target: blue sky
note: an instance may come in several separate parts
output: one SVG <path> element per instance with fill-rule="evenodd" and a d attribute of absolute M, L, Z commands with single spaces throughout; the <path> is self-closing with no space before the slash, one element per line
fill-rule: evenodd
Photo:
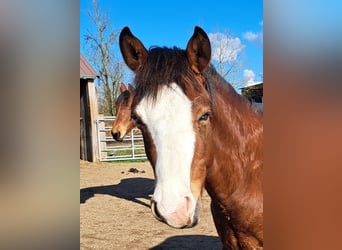
<path fill-rule="evenodd" d="M 182 1 L 176 0 L 164 2 L 162 1 L 111 1 L 99 1 L 102 11 L 108 12 L 111 22 L 112 28 L 119 32 L 124 26 L 130 27 L 132 33 L 142 41 L 146 48 L 156 45 L 159 46 L 176 46 L 181 48 L 185 48 L 188 41 L 191 36 L 196 25 L 202 27 L 208 34 L 217 32 L 229 34 L 230 37 L 237 38 L 244 47 L 243 52 L 243 68 L 241 72 L 241 78 L 243 73 L 256 82 L 262 80 L 260 76 L 263 71 L 263 46 L 262 42 L 263 22 L 263 2 L 260 0 L 255 1 L 239 0 L 233 1 L 229 0 L 209 1 Z M 84 48 L 83 37 L 87 30 L 93 29 L 86 11 L 92 10 L 92 0 L 80 0 L 80 48 L 82 54 Z"/>

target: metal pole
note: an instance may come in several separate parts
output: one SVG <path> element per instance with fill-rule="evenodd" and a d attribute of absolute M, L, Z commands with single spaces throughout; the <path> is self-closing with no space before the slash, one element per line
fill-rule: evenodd
<path fill-rule="evenodd" d="M 132 158 L 135 159 L 135 154 L 134 150 L 135 152 L 134 141 L 134 135 L 133 130 L 135 129 L 132 129 L 131 132 L 131 138 L 132 148 L 131 146 L 132 150 Z"/>
<path fill-rule="evenodd" d="M 95 121 L 97 133 L 98 146 L 98 150 L 99 160 L 102 161 L 101 154 L 101 147 L 100 140 L 99 125 L 99 119 L 96 119 Z"/>

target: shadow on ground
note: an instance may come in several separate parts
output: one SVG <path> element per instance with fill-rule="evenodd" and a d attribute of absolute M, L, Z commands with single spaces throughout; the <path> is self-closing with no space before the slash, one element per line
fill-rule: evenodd
<path fill-rule="evenodd" d="M 212 236 L 198 235 L 185 235 L 181 236 L 177 236 L 171 237 L 167 239 L 158 245 L 151 248 L 149 249 L 152 250 L 173 249 L 176 250 L 183 249 L 206 250 L 210 249 L 211 250 L 222 249 L 222 245 L 219 239 L 219 237 Z"/>
<path fill-rule="evenodd" d="M 122 179 L 120 183 L 115 185 L 100 186 L 84 188 L 80 190 L 80 204 L 84 203 L 96 194 L 101 194 L 110 195 L 137 203 L 144 206 L 149 207 L 149 205 L 137 199 L 142 198 L 150 200 L 150 196 L 153 192 L 154 184 L 154 180 L 147 178 L 128 178 L 126 179 Z"/>

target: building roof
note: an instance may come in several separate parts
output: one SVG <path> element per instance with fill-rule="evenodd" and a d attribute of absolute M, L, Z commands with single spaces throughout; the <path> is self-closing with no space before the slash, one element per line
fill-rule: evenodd
<path fill-rule="evenodd" d="M 92 67 L 89 63 L 84 57 L 81 53 L 80 55 L 80 78 L 85 79 L 95 79 L 98 75 L 97 73 Z"/>
<path fill-rule="evenodd" d="M 247 84 L 243 87 L 239 88 L 241 89 L 256 88 L 258 88 L 263 87 L 263 83 L 262 81 L 260 82 L 247 82 Z"/>

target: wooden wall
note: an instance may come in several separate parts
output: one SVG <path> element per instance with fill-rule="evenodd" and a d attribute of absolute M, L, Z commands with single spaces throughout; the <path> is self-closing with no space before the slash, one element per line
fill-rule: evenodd
<path fill-rule="evenodd" d="M 97 153 L 98 149 L 96 132 L 95 121 L 98 115 L 97 110 L 97 104 L 96 93 L 93 79 L 80 79 L 80 159 L 93 162 L 97 160 Z"/>

